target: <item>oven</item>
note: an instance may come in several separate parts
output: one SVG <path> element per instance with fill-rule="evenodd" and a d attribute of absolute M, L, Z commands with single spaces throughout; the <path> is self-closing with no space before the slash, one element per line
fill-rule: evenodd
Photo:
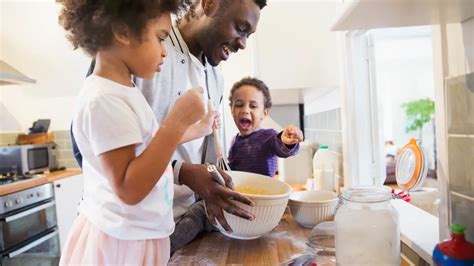
<path fill-rule="evenodd" d="M 60 256 L 60 251 L 54 195 L 52 184 L 47 184 L 6 195 L 1 197 L 0 234 L 1 265 L 42 265 L 40 266 L 58 265 Z"/>

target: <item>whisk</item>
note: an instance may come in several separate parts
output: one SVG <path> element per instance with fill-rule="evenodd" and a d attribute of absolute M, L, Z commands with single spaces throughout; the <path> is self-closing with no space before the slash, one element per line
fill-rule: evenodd
<path fill-rule="evenodd" d="M 217 129 L 213 129 L 214 143 L 214 147 L 217 159 L 216 162 L 216 166 L 225 171 L 229 171 L 231 170 L 229 165 L 228 164 L 224 155 L 221 139 L 219 133 Z M 214 106 L 211 100 L 209 98 L 208 105 L 208 111 L 214 111 Z"/>

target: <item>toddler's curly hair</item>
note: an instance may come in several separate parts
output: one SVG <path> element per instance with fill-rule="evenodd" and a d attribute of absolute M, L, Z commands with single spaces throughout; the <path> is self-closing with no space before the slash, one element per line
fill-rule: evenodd
<path fill-rule="evenodd" d="M 161 14 L 166 12 L 175 13 L 186 10 L 191 5 L 193 0 L 58 0 L 62 6 L 59 18 L 60 25 L 68 32 L 67 37 L 76 50 L 79 46 L 92 56 L 94 56 L 101 49 L 109 47 L 113 39 L 113 32 L 112 30 L 114 26 L 125 26 L 129 28 L 131 32 L 137 40 L 141 41 L 141 37 L 148 22 L 153 19 L 158 18 Z"/>
<path fill-rule="evenodd" d="M 248 77 L 244 77 L 239 81 L 235 83 L 234 84 L 230 92 L 229 100 L 230 102 L 230 107 L 232 107 L 233 103 L 233 98 L 235 91 L 239 89 L 241 87 L 246 85 L 255 87 L 255 88 L 263 93 L 264 97 L 264 108 L 266 109 L 270 109 L 272 105 L 272 102 L 270 94 L 269 89 L 265 83 L 261 80 L 256 78 Z"/>

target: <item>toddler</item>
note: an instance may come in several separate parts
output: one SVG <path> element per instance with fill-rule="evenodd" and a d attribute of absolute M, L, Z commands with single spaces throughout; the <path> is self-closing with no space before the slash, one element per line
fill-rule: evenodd
<path fill-rule="evenodd" d="M 282 132 L 278 132 L 272 129 L 260 129 L 261 122 L 268 114 L 272 104 L 268 87 L 262 81 L 255 78 L 244 78 L 234 84 L 231 90 L 229 99 L 232 115 L 239 132 L 235 138 L 229 152 L 229 165 L 232 170 L 251 172 L 273 177 L 277 169 L 277 157 L 285 158 L 296 154 L 299 149 L 299 144 L 303 139 L 303 135 L 300 129 L 292 125 L 287 126 Z"/>

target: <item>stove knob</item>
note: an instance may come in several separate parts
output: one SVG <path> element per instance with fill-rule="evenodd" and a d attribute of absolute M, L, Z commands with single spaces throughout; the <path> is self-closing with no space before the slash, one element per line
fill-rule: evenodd
<path fill-rule="evenodd" d="M 22 198 L 19 198 L 15 200 L 16 205 L 17 204 L 21 204 L 23 202 Z"/>
<path fill-rule="evenodd" d="M 37 196 L 39 197 L 43 196 L 43 192 L 39 191 L 41 192 L 37 192 Z"/>
<path fill-rule="evenodd" d="M 11 208 L 13 205 L 12 201 L 6 201 L 4 204 L 5 208 Z"/>

